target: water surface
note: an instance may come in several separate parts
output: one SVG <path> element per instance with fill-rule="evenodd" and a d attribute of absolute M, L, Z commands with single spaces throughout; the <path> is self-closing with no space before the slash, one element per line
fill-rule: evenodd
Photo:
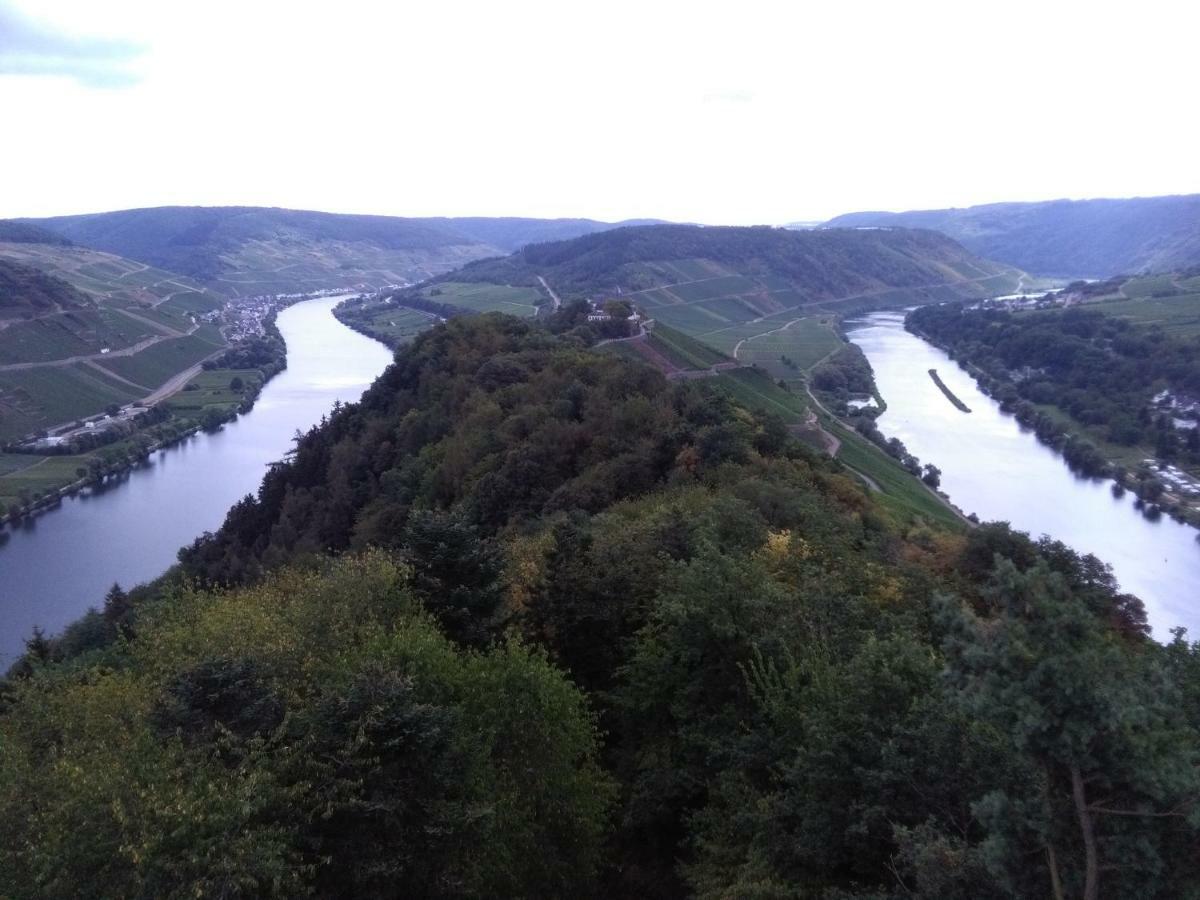
<path fill-rule="evenodd" d="M 942 470 L 941 488 L 965 513 L 975 512 L 983 520 L 1004 520 L 1036 537 L 1045 533 L 1081 552 L 1092 553 L 1110 565 L 1122 588 L 1142 598 L 1156 637 L 1166 639 L 1172 626 L 1185 625 L 1193 638 L 1200 638 L 1200 531 L 1164 517 L 1150 522 L 1134 506 L 1132 494 L 1113 498 L 1110 482 L 1080 478 L 1070 471 L 1061 457 L 1001 410 L 946 353 L 903 329 L 903 313 L 881 312 L 847 324 L 848 337 L 863 350 L 874 370 L 876 382 L 888 409 L 876 420 L 883 435 L 899 438 L 924 463 L 932 463 Z M 927 374 L 934 367 L 947 386 L 973 411 L 968 414 L 957 410 Z"/>
<path fill-rule="evenodd" d="M 228 509 L 246 494 L 255 492 L 269 464 L 285 455 L 297 429 L 307 430 L 332 408 L 335 401 L 354 402 L 392 359 L 388 348 L 345 327 L 331 315 L 341 296 L 304 301 L 281 312 L 276 321 L 287 344 L 288 368 L 267 384 L 252 411 L 213 434 L 198 434 L 173 447 L 154 453 L 147 463 L 99 487 L 64 500 L 61 507 L 17 525 L 0 547 L 0 671 L 13 661 L 36 624 L 52 635 L 93 606 L 99 606 L 108 587 L 116 581 L 126 587 L 155 578 L 176 561 L 177 551 L 204 532 L 220 526 Z"/>

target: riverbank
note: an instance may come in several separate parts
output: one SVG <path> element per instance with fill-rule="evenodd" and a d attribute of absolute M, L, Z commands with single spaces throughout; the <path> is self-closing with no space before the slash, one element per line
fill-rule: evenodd
<path fill-rule="evenodd" d="M 945 396 L 956 408 L 965 413 L 971 413 L 971 409 L 957 397 L 943 381 L 935 368 L 929 368 L 928 373 L 933 381 Z"/>
<path fill-rule="evenodd" d="M 46 452 L 7 452 L 0 454 L 0 529 L 55 509 L 67 498 L 92 488 L 96 488 L 142 464 L 154 453 L 176 445 L 201 432 L 212 432 L 252 410 L 265 385 L 287 367 L 287 346 L 275 322 L 280 311 L 309 298 L 282 298 L 263 322 L 263 334 L 247 338 L 218 352 L 169 393 L 160 388 L 151 395 L 155 400 L 144 412 L 123 421 L 120 426 L 83 435 L 83 440 Z"/>
<path fill-rule="evenodd" d="M 972 376 L 951 363 L 946 352 L 905 329 L 902 314 L 879 312 L 848 326 L 849 334 L 871 362 L 878 388 L 888 400 L 889 410 L 875 420 L 882 434 L 902 441 L 910 451 L 940 468 L 940 489 L 959 507 L 983 521 L 1008 521 L 1014 528 L 1062 542 L 1080 553 L 1090 553 L 1109 566 L 1124 591 L 1138 596 L 1146 605 L 1157 638 L 1170 640 L 1170 627 L 1200 628 L 1200 610 L 1195 607 L 1195 585 L 1200 583 L 1200 552 L 1195 529 L 1164 516 L 1157 520 L 1145 517 L 1132 495 L 1114 496 L 1111 481 L 1081 478 L 1068 469 L 1062 455 L 1040 441 L 987 395 Z M 973 409 L 970 427 L 963 427 L 962 413 L 950 406 L 926 372 L 933 367 L 955 394 Z"/>
<path fill-rule="evenodd" d="M 330 314 L 339 297 L 325 297 L 296 304 L 278 314 L 278 326 L 287 346 L 287 367 L 264 385 L 251 411 L 236 417 L 214 432 L 200 431 L 151 453 L 150 458 L 61 499 L 55 509 L 23 519 L 0 533 L 0 670 L 17 657 L 36 625 L 48 636 L 59 634 L 93 607 L 99 607 L 114 581 L 126 588 L 156 580 L 176 562 L 179 550 L 220 526 L 233 506 L 259 489 L 270 467 L 287 458 L 297 432 L 306 433 L 339 403 L 354 403 L 391 361 L 392 355 L 383 345 L 345 328 Z M 204 400 L 205 389 L 177 393 L 173 403 L 196 403 Z M 45 465 L 64 465 L 64 456 Z M 200 379 L 221 377 L 202 372 Z"/>
<path fill-rule="evenodd" d="M 1161 477 L 1168 464 L 1157 457 L 1154 448 L 1143 446 L 1116 446 L 1078 422 L 1065 411 L 1048 404 L 1035 404 L 1020 398 L 1014 381 L 998 377 L 966 358 L 953 347 L 933 337 L 917 327 L 906 317 L 904 328 L 910 333 L 946 354 L 964 372 L 969 375 L 980 392 L 996 402 L 1003 413 L 1012 417 L 1023 427 L 1033 432 L 1039 442 L 1057 453 L 1070 469 L 1081 477 L 1113 481 L 1115 490 L 1131 492 L 1137 499 L 1137 508 L 1151 522 L 1165 515 L 1177 522 L 1200 529 L 1200 504 L 1168 488 Z"/>

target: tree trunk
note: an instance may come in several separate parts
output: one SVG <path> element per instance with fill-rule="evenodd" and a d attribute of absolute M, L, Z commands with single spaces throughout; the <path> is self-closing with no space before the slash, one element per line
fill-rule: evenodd
<path fill-rule="evenodd" d="M 1052 844 L 1047 843 L 1045 848 L 1052 886 L 1054 900 L 1064 900 L 1063 890 L 1058 868 L 1056 855 Z"/>
<path fill-rule="evenodd" d="M 1098 900 L 1099 892 L 1099 866 L 1092 817 L 1087 805 L 1082 775 L 1078 767 L 1073 765 L 1070 769 L 1074 801 L 1078 816 L 1085 852 L 1085 881 L 1083 900 Z"/>

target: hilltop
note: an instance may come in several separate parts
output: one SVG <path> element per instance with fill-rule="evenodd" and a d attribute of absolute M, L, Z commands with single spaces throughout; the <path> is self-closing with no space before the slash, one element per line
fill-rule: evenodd
<path fill-rule="evenodd" d="M 312 291 L 326 288 L 376 286 L 419 281 L 474 259 L 505 254 L 532 240 L 568 237 L 614 226 L 586 219 L 543 220 L 514 218 L 406 218 L 253 207 L 162 207 L 18 221 L 56 234 L 70 241 L 189 276 L 232 296 Z"/>
<path fill-rule="evenodd" d="M 976 259 L 955 242 L 935 233 L 910 230 L 874 233 L 851 230 L 797 231 L 764 227 L 706 227 L 667 224 L 621 228 L 564 241 L 530 245 L 502 260 L 488 260 L 468 265 L 453 276 L 453 280 L 532 285 L 539 275 L 548 279 L 565 298 L 604 292 L 632 293 L 678 284 L 707 282 L 736 275 L 745 280 L 712 283 L 702 299 L 685 290 L 677 299 L 683 303 L 724 296 L 777 293 L 782 296 L 764 297 L 761 313 L 797 304 L 822 302 L 881 289 L 928 286 L 998 274 L 1003 268 Z"/>
<path fill-rule="evenodd" d="M 901 212 L 860 212 L 838 216 L 825 224 L 831 227 L 894 227 L 934 229 L 953 238 L 976 254 L 1012 265 L 1039 276 L 1074 278 L 1102 278 L 1123 273 L 1180 270 L 1200 263 L 1200 194 L 1126 199 L 1061 200 L 1032 203 L 1000 203 L 965 208 Z"/>
<path fill-rule="evenodd" d="M 620 228 L 564 241 L 530 245 L 504 258 L 480 261 L 380 300 L 365 299 L 344 305 L 338 315 L 350 326 L 399 347 L 440 321 L 467 312 L 504 312 L 516 316 L 565 319 L 584 340 L 604 341 L 604 352 L 653 365 L 671 379 L 711 379 L 715 388 L 747 406 L 781 416 L 792 433 L 844 460 L 860 478 L 883 494 L 882 502 L 898 514 L 955 523 L 959 516 L 914 476 L 918 462 L 897 449 L 880 448 L 878 436 L 862 436 L 833 417 L 851 393 L 870 393 L 870 368 L 838 332 L 841 317 L 870 309 L 985 297 L 1010 292 L 1023 278 L 1016 270 L 977 258 L 951 239 L 931 231 L 790 230 L 767 228 L 656 225 Z M 810 392 L 811 386 L 830 388 L 819 402 Z M 626 319 L 633 310 L 643 318 Z"/>
<path fill-rule="evenodd" d="M 457 317 L 414 340 L 358 403 L 337 408 L 211 533 L 183 552 L 179 572 L 127 594 L 119 588 L 57 640 L 35 637 L 5 686 L 0 714 L 0 895 L 72 895 L 102 876 L 112 895 L 212 895 L 358 897 L 932 897 L 1004 900 L 1103 878 L 1104 896 L 1179 897 L 1197 880 L 1195 800 L 1200 648 L 1150 641 L 1138 600 L 1121 594 L 1100 561 L 993 524 L 966 531 L 899 521 L 837 463 L 792 441 L 780 420 L 730 400 L 706 381 L 670 381 L 649 368 L 591 351 L 561 315 L 539 323 L 491 315 Z"/>

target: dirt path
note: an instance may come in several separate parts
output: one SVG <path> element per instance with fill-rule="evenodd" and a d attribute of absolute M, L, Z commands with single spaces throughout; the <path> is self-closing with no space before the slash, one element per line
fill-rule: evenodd
<path fill-rule="evenodd" d="M 147 264 L 139 264 L 142 268 L 127 271 L 118 276 L 118 280 L 122 280 L 131 275 L 139 274 L 146 271 L 150 268 Z"/>
<path fill-rule="evenodd" d="M 218 349 L 190 368 L 174 376 L 142 400 L 142 405 L 151 406 L 165 399 L 175 393 L 183 389 L 189 381 L 203 370 L 203 363 L 219 356 L 229 348 L 223 347 Z"/>
<path fill-rule="evenodd" d="M 859 470 L 847 465 L 843 462 L 847 469 L 864 482 L 871 491 L 878 493 L 883 493 L 882 489 L 878 483 L 869 476 Z"/>
<path fill-rule="evenodd" d="M 0 371 L 18 371 L 46 367 L 63 367 L 79 362 L 84 362 L 119 357 L 131 356 L 158 343 L 170 339 L 165 335 L 158 335 L 138 342 L 131 346 L 120 350 L 115 350 L 105 354 L 99 353 L 75 356 L 46 361 L 8 364 L 0 366 Z"/>
<path fill-rule="evenodd" d="M 145 391 L 150 390 L 146 386 L 136 383 L 102 367 L 93 361 L 86 360 L 81 364 L 94 370 L 108 378 L 117 380 L 139 391 Z"/>
<path fill-rule="evenodd" d="M 639 329 L 637 334 L 621 338 L 612 338 L 599 341 L 593 345 L 594 348 L 604 346 L 610 344 L 636 341 L 648 337 L 644 322 L 640 320 L 638 325 Z"/>
<path fill-rule="evenodd" d="M 171 285 L 181 288 L 180 290 L 172 292 L 158 299 L 152 304 L 152 308 L 156 308 L 176 296 L 188 293 L 206 293 L 206 289 L 189 288 L 172 280 L 170 281 L 160 282 L 153 287 L 157 287 L 162 284 Z"/>
<path fill-rule="evenodd" d="M 743 344 L 753 340 L 783 331 L 807 317 L 806 315 L 795 319 L 776 329 L 739 340 L 735 346 L 732 354 L 735 360 L 738 358 L 738 354 Z"/>
<path fill-rule="evenodd" d="M 553 309 L 556 313 L 562 306 L 562 301 L 541 275 L 538 275 L 537 278 L 550 297 L 553 305 Z"/>
<path fill-rule="evenodd" d="M 174 337 L 180 337 L 185 336 L 185 333 L 166 325 L 147 318 L 127 309 L 121 308 L 116 308 L 119 313 L 159 332 Z M 189 334 L 197 330 L 194 324 L 190 332 L 186 332 Z"/>

